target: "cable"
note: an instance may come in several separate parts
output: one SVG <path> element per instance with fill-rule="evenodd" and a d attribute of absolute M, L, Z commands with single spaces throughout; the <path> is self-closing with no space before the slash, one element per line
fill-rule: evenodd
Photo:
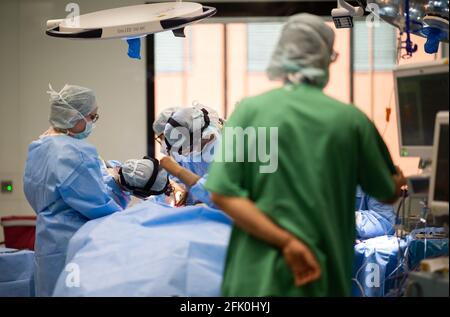
<path fill-rule="evenodd" d="M 358 280 L 358 276 L 360 273 L 362 269 L 366 267 L 369 261 L 369 257 L 367 257 L 356 273 L 355 276 L 355 278 L 351 279 L 355 281 L 360 289 L 360 290 L 363 295 L 363 297 L 367 297 L 367 295 L 365 293 L 364 289 Z M 376 252 L 376 249 L 374 249 L 374 252 Z"/>
<path fill-rule="evenodd" d="M 355 278 L 352 278 L 352 281 L 354 281 L 358 287 L 362 295 L 362 297 L 367 297 L 365 293 L 364 289 L 360 282 Z"/>
<path fill-rule="evenodd" d="M 363 268 L 366 267 L 367 263 L 369 262 L 369 258 L 367 257 L 363 263 L 362 263 L 360 267 L 357 271 L 354 278 L 351 280 L 355 280 L 360 288 L 361 291 L 362 289 L 362 295 L 363 293 L 364 297 L 368 297 L 365 294 L 364 289 L 361 284 L 360 284 L 358 280 L 358 276 Z M 376 249 L 374 249 L 374 252 L 376 252 Z"/>
<path fill-rule="evenodd" d="M 396 212 L 396 224 L 400 223 L 399 222 L 399 219 L 400 209 L 405 202 L 405 201 L 407 197 L 407 190 L 402 190 L 402 199 L 399 204 Z M 396 235 L 398 235 L 398 232 L 396 232 Z"/>
<path fill-rule="evenodd" d="M 402 205 L 402 228 L 401 239 L 404 239 L 404 229 L 405 225 L 404 220 L 405 222 L 405 217 L 406 203 L 405 203 L 407 196 L 407 191 L 405 190 L 403 190 L 402 194 L 404 202 Z M 400 258 L 401 250 L 400 240 L 398 237 L 397 241 L 399 250 L 398 259 Z M 399 297 L 400 295 L 400 285 L 396 285 L 399 292 L 397 293 Z"/>
<path fill-rule="evenodd" d="M 369 261 L 369 258 L 366 258 L 362 265 L 360 267 L 355 275 L 356 280 L 357 279 L 360 272 L 361 272 L 362 268 L 366 266 L 366 265 Z"/>
<path fill-rule="evenodd" d="M 427 244 L 427 233 L 428 235 L 427 230 L 428 228 L 425 227 L 425 232 L 424 247 L 424 258 L 422 259 L 426 259 L 427 257 L 426 258 Z"/>
<path fill-rule="evenodd" d="M 394 287 L 394 290 L 396 290 L 396 296 L 398 297 L 402 295 L 401 289 L 402 290 L 406 288 L 404 284 L 406 283 L 408 277 L 410 272 L 415 270 L 419 267 L 413 268 L 409 268 L 408 262 L 409 254 L 409 245 L 406 246 L 403 258 L 403 263 L 400 264 L 394 271 L 398 269 L 402 264 L 405 264 L 406 266 L 403 279 L 402 279 L 398 285 L 399 286 Z M 419 224 L 423 222 L 421 218 L 416 224 L 414 231 L 418 228 Z M 425 205 L 425 211 L 426 209 L 425 215 L 429 212 Z M 426 244 L 425 246 L 425 255 L 426 253 Z M 426 229 L 425 231 L 425 238 L 426 236 Z"/>
<path fill-rule="evenodd" d="M 397 209 L 396 216 L 396 223 L 399 223 L 399 218 L 400 210 L 405 204 L 405 203 L 407 196 L 407 191 L 406 189 L 402 189 L 402 200 L 401 200 Z M 399 230 L 396 230 L 396 235 L 398 246 L 397 266 L 398 266 L 400 261 L 401 261 L 401 247 L 399 234 Z M 402 236 L 403 234 L 403 223 L 404 219 L 402 219 L 402 224 L 401 222 L 402 230 Z M 397 279 L 394 288 L 397 289 L 399 289 L 398 288 Z"/>

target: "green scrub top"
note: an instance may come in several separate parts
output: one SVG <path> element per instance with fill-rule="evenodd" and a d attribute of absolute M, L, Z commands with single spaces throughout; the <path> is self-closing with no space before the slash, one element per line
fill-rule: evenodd
<path fill-rule="evenodd" d="M 354 106 L 342 103 L 327 96 L 318 88 L 305 84 L 283 87 L 242 101 L 225 125 L 221 146 L 210 169 L 206 185 L 208 190 L 225 196 L 250 198 L 256 206 L 277 224 L 296 236 L 310 247 L 320 263 L 322 274 L 319 280 L 303 287 L 295 287 L 293 276 L 280 250 L 234 226 L 231 236 L 227 256 L 222 291 L 223 296 L 347 296 L 351 294 L 352 263 L 354 255 L 353 247 L 355 239 L 355 212 L 354 208 L 356 188 L 359 183 L 367 194 L 381 200 L 391 199 L 396 191 L 392 177 L 395 168 L 387 148 L 373 123 L 359 110 Z M 236 138 L 226 129 L 240 127 L 250 135 L 248 127 L 266 130 L 265 144 L 267 153 L 275 153 L 272 163 L 278 157 L 278 167 L 274 173 L 261 173 L 260 167 L 269 164 L 251 161 L 253 155 L 245 154 L 243 161 L 239 151 L 230 152 L 228 140 Z M 278 156 L 273 145 L 270 149 L 270 127 L 278 128 Z M 245 137 L 244 145 L 255 144 L 259 151 L 257 139 Z"/>

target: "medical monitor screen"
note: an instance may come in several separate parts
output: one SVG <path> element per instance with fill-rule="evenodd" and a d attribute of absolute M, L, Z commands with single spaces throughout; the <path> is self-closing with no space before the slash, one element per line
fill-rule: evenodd
<path fill-rule="evenodd" d="M 435 187 L 434 192 L 434 201 L 449 202 L 449 138 L 449 125 L 442 125 L 440 129 L 439 143 L 438 156 L 436 167 Z"/>
<path fill-rule="evenodd" d="M 444 73 L 440 73 L 427 75 L 419 75 L 408 77 L 399 77 L 397 80 L 398 98 L 400 115 L 402 140 L 403 146 L 432 146 L 433 142 L 435 122 L 437 113 L 441 111 L 449 111 L 449 81 L 448 72 Z"/>

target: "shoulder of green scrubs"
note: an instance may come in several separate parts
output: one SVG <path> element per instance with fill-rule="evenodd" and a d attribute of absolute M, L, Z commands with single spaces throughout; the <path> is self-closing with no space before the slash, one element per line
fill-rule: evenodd
<path fill-rule="evenodd" d="M 234 227 L 229 247 L 222 290 L 224 296 L 349 296 L 351 292 L 352 263 L 354 254 L 355 224 L 355 193 L 357 184 L 361 183 L 364 189 L 376 197 L 391 197 L 395 191 L 391 175 L 393 166 L 386 148 L 375 128 L 363 113 L 354 106 L 342 103 L 327 96 L 318 88 L 305 84 L 283 87 L 242 101 L 225 125 L 220 150 L 210 168 L 206 188 L 210 191 L 226 196 L 245 197 L 255 202 L 256 206 L 278 225 L 296 236 L 312 249 L 322 268 L 322 275 L 319 280 L 304 287 L 299 288 L 294 285 L 292 273 L 279 250 L 255 238 L 239 228 Z M 278 151 L 268 162 L 238 162 L 236 153 L 227 151 L 228 144 L 227 140 L 230 127 L 266 129 L 266 142 L 255 142 L 266 146 L 266 153 Z M 261 173 L 261 167 L 274 166 L 273 173 Z M 270 129 L 277 133 L 276 143 L 271 142 Z"/>
<path fill-rule="evenodd" d="M 205 176 L 199 179 L 196 184 L 192 186 L 189 190 L 189 193 L 191 197 L 191 200 L 203 203 L 212 208 L 216 208 L 217 210 L 217 206 L 212 202 L 210 192 L 205 188 L 206 178 L 207 180 L 207 175 L 205 175 Z"/>

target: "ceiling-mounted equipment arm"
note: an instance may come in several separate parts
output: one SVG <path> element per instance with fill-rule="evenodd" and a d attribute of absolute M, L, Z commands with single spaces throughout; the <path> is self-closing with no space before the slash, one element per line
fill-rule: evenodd
<path fill-rule="evenodd" d="M 344 0 L 337 0 L 337 8 L 333 9 L 331 15 L 332 13 L 333 20 L 335 24 L 336 28 L 353 28 L 353 17 L 358 16 L 364 16 L 364 10 L 361 6 L 355 7 L 348 3 Z"/>

